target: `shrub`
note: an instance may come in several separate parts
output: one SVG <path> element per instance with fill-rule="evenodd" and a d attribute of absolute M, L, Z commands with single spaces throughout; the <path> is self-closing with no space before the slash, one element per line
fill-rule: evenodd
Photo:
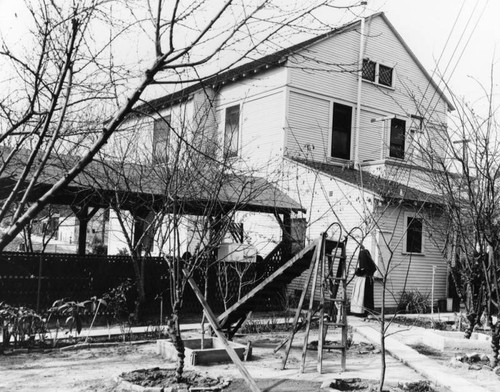
<path fill-rule="evenodd" d="M 11 306 L 3 302 L 0 302 L 0 327 L 2 328 L 3 338 L 3 346 L 6 347 L 10 344 L 11 336 L 14 340 L 14 344 L 16 348 L 18 344 L 22 346 L 32 346 L 36 335 L 39 334 L 42 339 L 47 330 L 45 320 L 32 309 L 25 307 L 17 307 Z"/>
<path fill-rule="evenodd" d="M 430 307 L 429 294 L 423 294 L 418 290 L 417 289 L 410 291 L 405 291 L 401 293 L 397 308 L 398 312 L 409 313 L 415 313 L 419 314 L 426 313 L 430 311 Z"/>

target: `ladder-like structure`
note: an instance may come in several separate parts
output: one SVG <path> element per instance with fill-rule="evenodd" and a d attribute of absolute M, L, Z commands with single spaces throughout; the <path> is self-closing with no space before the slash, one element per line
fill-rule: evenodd
<path fill-rule="evenodd" d="M 316 249 L 314 260 L 311 264 L 306 278 L 293 323 L 292 331 L 288 341 L 281 368 L 285 368 L 288 357 L 295 335 L 302 326 L 306 325 L 300 371 L 304 373 L 310 329 L 313 315 L 318 313 L 319 330 L 318 335 L 318 356 L 317 371 L 322 374 L 323 350 L 341 349 L 341 368 L 343 372 L 346 368 L 347 340 L 348 329 L 347 320 L 347 310 L 346 241 L 340 242 L 328 240 L 325 232 L 320 239 L 320 245 Z M 334 345 L 325 343 L 326 334 L 329 326 L 341 328 L 341 343 Z M 305 321 L 299 323 L 302 306 L 310 287 L 309 306 Z M 314 310 L 314 299 L 318 282 L 320 282 L 319 293 L 319 306 Z"/>

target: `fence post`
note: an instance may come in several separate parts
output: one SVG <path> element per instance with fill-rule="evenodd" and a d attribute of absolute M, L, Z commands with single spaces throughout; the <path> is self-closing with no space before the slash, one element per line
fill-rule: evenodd
<path fill-rule="evenodd" d="M 41 253 L 39 259 L 39 263 L 38 280 L 37 295 L 36 312 L 38 313 L 40 310 L 40 302 L 41 288 L 41 284 L 43 268 L 43 253 Z"/>

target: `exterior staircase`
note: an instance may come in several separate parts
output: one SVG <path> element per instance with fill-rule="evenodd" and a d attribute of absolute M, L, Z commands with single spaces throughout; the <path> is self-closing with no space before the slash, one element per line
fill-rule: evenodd
<path fill-rule="evenodd" d="M 221 329 L 231 339 L 246 319 L 251 311 L 261 308 L 262 309 L 269 298 L 275 298 L 277 293 L 282 292 L 283 287 L 307 270 L 315 259 L 316 252 L 320 252 L 322 238 L 320 237 L 273 271 L 259 284 L 217 318 Z M 327 253 L 331 253 L 334 249 L 343 247 L 344 243 L 331 240 L 326 240 L 325 244 Z M 262 263 L 266 263 L 267 257 Z"/>

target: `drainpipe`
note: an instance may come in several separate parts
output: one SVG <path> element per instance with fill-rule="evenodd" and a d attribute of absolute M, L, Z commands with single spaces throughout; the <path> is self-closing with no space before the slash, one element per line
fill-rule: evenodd
<path fill-rule="evenodd" d="M 358 76 L 357 99 L 356 110 L 355 133 L 355 139 L 354 162 L 354 167 L 358 169 L 360 168 L 359 161 L 359 147 L 360 125 L 361 105 L 362 83 L 362 71 L 364 52 L 364 46 L 365 24 L 365 18 L 361 18 L 360 33 L 359 57 L 358 62 Z"/>

